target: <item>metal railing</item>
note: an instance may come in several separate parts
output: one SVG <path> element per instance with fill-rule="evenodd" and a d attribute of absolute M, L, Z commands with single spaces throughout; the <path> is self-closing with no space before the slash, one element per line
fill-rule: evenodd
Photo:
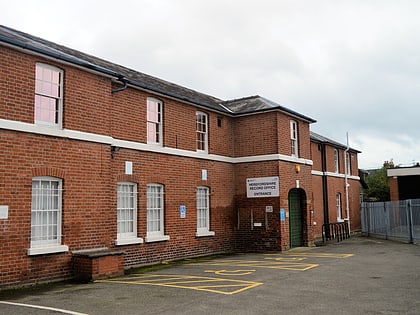
<path fill-rule="evenodd" d="M 420 199 L 411 199 L 413 200 L 408 200 L 384 202 L 363 202 L 361 205 L 361 215 L 362 235 L 371 236 L 388 239 L 403 241 L 411 243 L 420 242 Z"/>
<path fill-rule="evenodd" d="M 329 240 L 335 240 L 339 242 L 350 237 L 350 234 L 348 222 L 344 221 L 345 222 L 335 222 L 323 224 L 322 229 L 322 239 L 323 243 L 324 243 Z"/>

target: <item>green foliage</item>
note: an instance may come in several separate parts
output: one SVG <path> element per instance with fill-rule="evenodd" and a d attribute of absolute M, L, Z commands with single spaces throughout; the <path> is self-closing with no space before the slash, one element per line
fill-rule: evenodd
<path fill-rule="evenodd" d="M 387 169 L 394 167 L 392 160 L 389 162 L 385 160 L 383 167 L 373 172 L 367 177 L 366 182 L 368 186 L 365 192 L 368 199 L 372 201 L 390 201 L 390 194 L 389 181 L 387 175 Z"/>

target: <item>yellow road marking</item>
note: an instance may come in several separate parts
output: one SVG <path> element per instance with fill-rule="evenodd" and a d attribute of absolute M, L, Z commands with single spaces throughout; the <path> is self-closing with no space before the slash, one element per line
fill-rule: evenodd
<path fill-rule="evenodd" d="M 254 260 L 217 260 L 217 261 L 198 263 L 195 265 L 216 266 L 227 266 L 250 267 L 256 268 L 279 269 L 300 271 L 304 271 L 320 266 L 317 264 L 310 264 L 294 262 L 272 261 L 262 260 L 264 261 Z"/>
<path fill-rule="evenodd" d="M 297 256 L 321 258 L 338 258 L 338 259 L 351 257 L 355 255 L 353 254 L 343 254 L 325 253 L 305 252 L 284 252 L 286 253 L 282 253 L 282 255 L 291 256 Z"/>
<path fill-rule="evenodd" d="M 274 257 L 273 258 L 269 257 L 270 258 L 263 258 L 267 260 L 268 260 L 272 259 L 270 260 L 283 261 L 287 261 L 291 262 L 290 261 L 294 262 L 295 261 L 300 261 L 308 259 L 305 257 Z"/>
<path fill-rule="evenodd" d="M 206 270 L 203 272 L 210 273 L 214 273 L 218 275 L 237 276 L 248 275 L 253 273 L 257 270 Z"/>
<path fill-rule="evenodd" d="M 148 285 L 168 287 L 179 288 L 210 292 L 228 295 L 234 294 L 262 285 L 262 282 L 257 282 L 208 277 L 194 276 L 169 275 L 161 274 L 152 274 L 154 275 L 146 274 L 147 275 L 139 274 L 133 276 L 114 279 L 98 280 L 95 282 L 112 283 L 143 285 Z"/>

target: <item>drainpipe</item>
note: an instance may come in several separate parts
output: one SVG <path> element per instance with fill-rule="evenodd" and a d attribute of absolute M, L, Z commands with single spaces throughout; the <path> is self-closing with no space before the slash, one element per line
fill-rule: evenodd
<path fill-rule="evenodd" d="M 128 85 L 127 80 L 124 79 L 124 77 L 119 77 L 118 80 L 119 81 L 123 83 L 124 84 L 123 87 L 119 88 L 117 88 L 111 91 L 112 94 L 122 91 L 126 89 Z"/>
<path fill-rule="evenodd" d="M 345 152 L 345 160 L 344 158 L 345 166 L 345 185 L 346 205 L 346 212 L 349 231 L 350 233 L 350 222 L 349 203 L 349 194 L 348 187 L 349 189 L 348 178 L 348 166 L 347 166 L 349 162 L 347 159 L 349 150 L 349 145 L 348 132 L 346 133 L 347 141 L 347 146 Z"/>
<path fill-rule="evenodd" d="M 321 151 L 322 171 L 322 184 L 323 198 L 324 210 L 324 224 L 329 224 L 329 220 L 328 201 L 328 190 L 327 179 L 326 170 L 327 172 L 326 165 L 326 153 L 325 144 L 321 143 Z"/>

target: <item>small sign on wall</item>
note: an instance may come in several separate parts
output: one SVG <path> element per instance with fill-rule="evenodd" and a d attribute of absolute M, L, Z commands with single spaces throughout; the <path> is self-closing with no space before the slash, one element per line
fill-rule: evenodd
<path fill-rule="evenodd" d="M 8 206 L 0 206 L 0 219 L 8 219 Z"/>
<path fill-rule="evenodd" d="M 185 217 L 186 219 L 186 207 L 185 205 L 181 205 L 180 208 L 180 218 L 184 219 Z"/>
<path fill-rule="evenodd" d="M 272 213 L 273 211 L 273 206 L 266 206 L 266 212 L 268 213 Z"/>
<path fill-rule="evenodd" d="M 284 209 L 280 209 L 280 219 L 281 221 L 285 221 L 285 210 Z"/>
<path fill-rule="evenodd" d="M 132 175 L 133 173 L 133 163 L 130 161 L 126 161 L 125 164 L 125 174 L 128 175 Z"/>

